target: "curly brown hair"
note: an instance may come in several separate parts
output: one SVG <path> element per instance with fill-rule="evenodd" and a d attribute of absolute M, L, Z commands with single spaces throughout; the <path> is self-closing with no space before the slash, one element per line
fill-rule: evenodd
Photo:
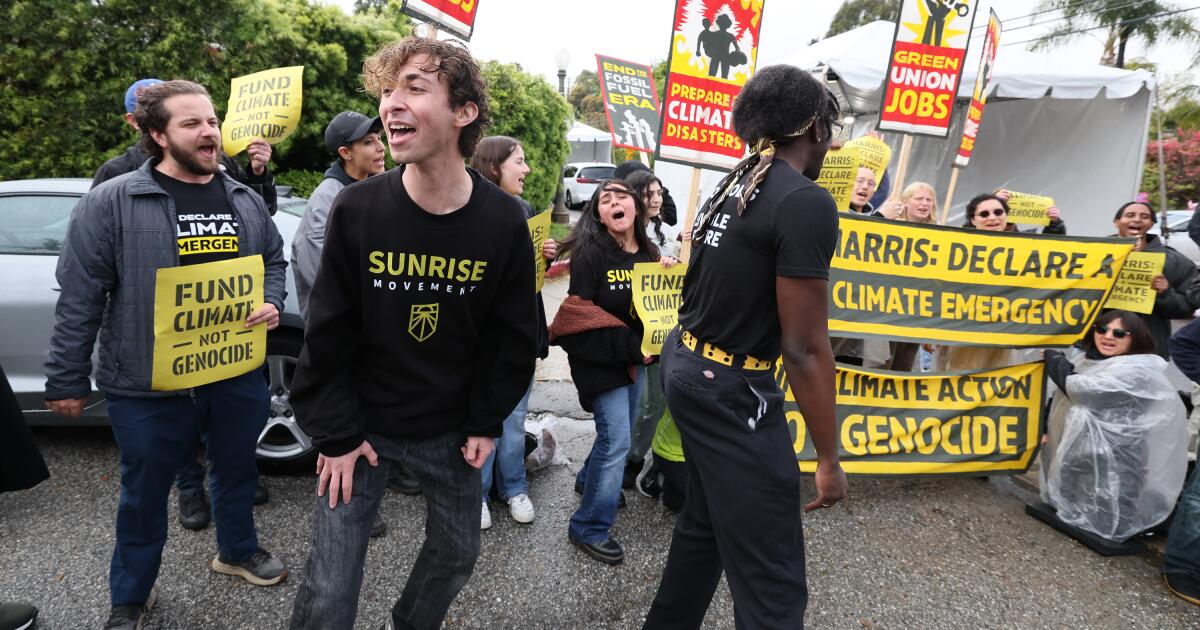
<path fill-rule="evenodd" d="M 415 56 L 425 56 L 425 63 L 420 69 L 425 72 L 435 72 L 448 85 L 450 106 L 456 110 L 470 103 L 475 103 L 479 113 L 474 121 L 462 129 L 459 140 L 459 148 L 464 158 L 470 158 L 491 122 L 489 99 L 479 66 L 465 47 L 454 42 L 410 36 L 383 46 L 364 62 L 361 77 L 365 91 L 378 98 L 383 88 L 395 83 L 401 68 Z"/>

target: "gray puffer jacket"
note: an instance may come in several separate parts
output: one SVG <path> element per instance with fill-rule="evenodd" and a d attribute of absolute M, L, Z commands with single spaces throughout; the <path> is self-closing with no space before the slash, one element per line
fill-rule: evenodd
<path fill-rule="evenodd" d="M 96 382 L 102 392 L 131 397 L 162 397 L 186 392 L 151 392 L 153 341 L 154 293 L 157 269 L 178 266 L 177 222 L 173 199 L 156 183 L 150 171 L 158 160 L 150 160 L 135 171 L 108 181 L 88 192 L 74 209 L 56 271 L 61 291 L 56 307 L 55 324 L 45 368 L 47 376 L 46 398 L 52 400 L 84 397 L 90 393 L 91 354 L 98 332 L 100 343 Z M 244 185 L 220 174 L 238 222 L 239 256 L 262 255 L 264 264 L 264 292 L 266 301 L 284 311 L 286 262 L 282 250 L 282 239 L 261 197 Z"/>

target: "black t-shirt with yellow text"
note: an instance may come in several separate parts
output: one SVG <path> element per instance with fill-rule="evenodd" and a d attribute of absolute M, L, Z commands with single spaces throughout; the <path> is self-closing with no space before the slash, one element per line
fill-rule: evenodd
<path fill-rule="evenodd" d="M 221 175 L 214 176 L 207 184 L 195 184 L 181 181 L 154 170 L 153 175 L 156 181 L 173 199 L 175 208 L 180 266 L 220 261 L 238 257 L 237 218 L 228 200 Z"/>

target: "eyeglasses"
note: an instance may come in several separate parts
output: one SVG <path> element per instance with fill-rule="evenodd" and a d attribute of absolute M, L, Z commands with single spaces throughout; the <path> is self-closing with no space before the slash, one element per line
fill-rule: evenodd
<path fill-rule="evenodd" d="M 828 121 L 832 140 L 835 141 L 841 140 L 845 133 L 845 125 L 843 122 L 835 120 Z"/>
<path fill-rule="evenodd" d="M 1111 328 L 1105 325 L 1095 325 L 1095 332 L 1100 335 L 1103 336 L 1110 332 L 1111 332 L 1113 337 L 1117 339 L 1123 339 L 1127 336 L 1132 336 L 1133 334 L 1131 331 L 1119 328 Z"/>
<path fill-rule="evenodd" d="M 993 215 L 998 217 L 1006 215 L 1006 210 L 1000 208 L 992 211 L 986 210 L 979 211 L 973 216 L 985 219 Z"/>

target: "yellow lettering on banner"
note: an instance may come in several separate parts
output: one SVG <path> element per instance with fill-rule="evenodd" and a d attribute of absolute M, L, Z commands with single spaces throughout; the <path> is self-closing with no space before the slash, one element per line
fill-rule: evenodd
<path fill-rule="evenodd" d="M 1054 198 L 1010 191 L 1010 196 L 1007 202 L 1009 208 L 1008 217 L 1009 222 L 1017 224 L 1044 226 L 1050 224 L 1050 220 L 1046 213 L 1049 208 L 1055 205 Z"/>
<path fill-rule="evenodd" d="M 156 275 L 154 311 L 154 335 L 151 388 L 157 391 L 172 391 L 200 386 L 246 373 L 262 365 L 266 355 L 266 324 L 247 329 L 244 322 L 264 300 L 262 257 L 257 255 L 210 263 L 159 269 Z"/>
<path fill-rule="evenodd" d="M 1151 288 L 1152 279 L 1164 272 L 1166 252 L 1132 252 L 1127 258 L 1124 265 L 1118 275 L 1116 283 L 1103 308 L 1110 309 L 1122 309 L 1147 314 L 1152 313 L 1158 293 Z"/>
<path fill-rule="evenodd" d="M 528 220 L 529 229 L 532 242 L 536 276 L 535 287 L 535 292 L 540 292 L 544 285 L 549 263 L 542 254 L 543 243 L 548 239 L 551 221 L 551 212 L 544 211 Z"/>
<path fill-rule="evenodd" d="M 677 315 L 686 266 L 682 264 L 677 264 L 670 268 L 664 268 L 660 263 L 639 263 L 634 266 L 632 274 L 633 305 L 644 328 L 641 349 L 644 355 L 659 355 L 666 336 L 677 324 Z"/>
<path fill-rule="evenodd" d="M 299 125 L 302 106 L 303 65 L 268 70 L 232 79 L 227 111 L 221 126 L 224 152 L 231 156 L 236 155 L 246 148 L 254 139 L 261 138 L 272 144 L 277 144 L 287 138 Z"/>

